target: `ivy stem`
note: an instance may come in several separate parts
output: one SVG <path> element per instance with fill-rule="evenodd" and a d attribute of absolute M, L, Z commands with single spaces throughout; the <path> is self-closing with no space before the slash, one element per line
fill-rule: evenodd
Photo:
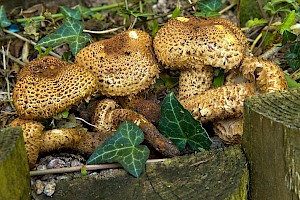
<path fill-rule="evenodd" d="M 120 164 L 116 163 L 111 163 L 113 164 L 108 164 L 90 165 L 84 165 L 72 167 L 68 167 L 52 169 L 42 170 L 30 171 L 30 176 L 37 176 L 51 174 L 58 174 L 72 172 L 77 172 L 81 171 L 81 169 L 85 168 L 87 172 L 88 171 L 93 171 L 98 170 L 109 169 L 122 168 L 122 166 Z M 145 163 L 153 163 L 162 162 L 166 160 L 164 159 L 150 159 Z"/>
<path fill-rule="evenodd" d="M 109 4 L 111 5 L 106 5 L 99 7 L 92 8 L 90 9 L 92 12 L 96 12 L 100 11 L 107 10 L 114 8 L 119 7 L 124 5 L 124 2 L 119 2 L 121 3 Z M 34 16 L 36 17 L 24 18 L 20 18 L 15 21 L 19 23 L 26 22 L 28 20 L 43 20 L 46 18 L 43 16 Z M 56 18 L 63 17 L 63 14 L 62 13 L 58 13 L 56 14 L 52 14 L 51 16 L 52 18 Z"/>

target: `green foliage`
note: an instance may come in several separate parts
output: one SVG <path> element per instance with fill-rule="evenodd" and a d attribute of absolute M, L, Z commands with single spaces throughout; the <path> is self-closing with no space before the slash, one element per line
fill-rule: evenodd
<path fill-rule="evenodd" d="M 197 4 L 201 11 L 202 12 L 197 12 L 196 11 L 195 16 L 210 17 L 216 17 L 220 16 L 220 14 L 219 12 L 222 6 L 222 4 L 221 0 L 205 0 L 203 1 L 198 1 L 198 3 Z"/>
<path fill-rule="evenodd" d="M 300 43 L 295 43 L 291 45 L 290 44 L 289 51 L 290 52 L 285 53 L 284 56 L 288 59 L 288 63 L 291 68 L 295 70 L 299 69 L 300 67 Z"/>
<path fill-rule="evenodd" d="M 180 77 L 173 77 L 166 73 L 162 73 L 159 75 L 161 79 L 164 83 L 167 88 L 172 88 L 176 86 L 177 84 L 178 86 L 179 78 Z"/>
<path fill-rule="evenodd" d="M 78 53 L 80 49 L 82 49 L 91 38 L 90 34 L 84 33 L 83 32 L 83 26 L 81 22 L 72 18 L 65 18 L 62 26 L 53 33 L 50 34 L 38 41 L 37 45 L 44 46 L 53 47 L 61 45 L 65 43 L 69 44 L 69 47 L 71 51 L 74 56 Z"/>
<path fill-rule="evenodd" d="M 51 47 L 45 48 L 47 49 L 43 52 L 42 48 L 40 47 L 42 46 L 35 46 L 35 49 L 38 51 L 39 55 L 38 53 L 39 57 L 42 57 L 48 55 L 51 50 L 52 52 L 52 48 Z"/>
<path fill-rule="evenodd" d="M 262 18 L 262 19 L 255 18 L 252 20 L 248 20 L 248 24 L 247 22 L 249 28 L 253 27 L 252 26 L 264 24 L 268 22 L 267 20 Z"/>
<path fill-rule="evenodd" d="M 295 20 L 296 16 L 295 10 L 291 11 L 285 19 L 283 23 L 280 25 L 276 27 L 276 31 L 277 29 L 282 35 L 284 31 L 289 31 L 291 30 L 290 27 L 295 24 Z"/>
<path fill-rule="evenodd" d="M 297 39 L 297 35 L 294 34 L 286 30 L 285 30 L 282 35 L 282 45 L 284 45 L 288 43 L 290 41 L 295 41 Z"/>
<path fill-rule="evenodd" d="M 213 84 L 214 87 L 220 87 L 224 84 L 225 76 L 224 69 L 217 69 L 213 71 L 219 70 L 217 71 L 217 75 L 218 76 L 214 77 Z"/>
<path fill-rule="evenodd" d="M 298 83 L 293 79 L 286 74 L 285 75 L 286 80 L 288 84 L 289 89 L 290 88 L 300 88 L 300 83 Z"/>
<path fill-rule="evenodd" d="M 11 23 L 7 18 L 5 10 L 2 4 L 0 7 L 0 26 L 4 28 L 10 26 L 11 24 Z"/>
<path fill-rule="evenodd" d="M 140 144 L 144 139 L 144 135 L 141 129 L 136 125 L 132 122 L 126 121 L 119 126 L 115 134 L 104 142 L 101 146 L 98 147 L 90 157 L 87 162 L 87 164 L 94 164 L 103 163 L 110 162 L 108 163 L 116 162 L 120 163 L 124 168 L 126 170 L 131 174 L 137 178 L 142 172 L 144 170 L 145 164 L 149 156 L 150 150 L 145 146 Z"/>
<path fill-rule="evenodd" d="M 176 18 L 176 17 L 180 16 L 180 11 L 181 13 L 180 7 L 176 7 L 172 13 L 172 18 Z"/>
<path fill-rule="evenodd" d="M 277 14 L 281 12 L 291 12 L 289 11 L 294 10 L 298 11 L 299 10 L 299 6 L 297 2 L 294 0 L 271 0 L 271 1 L 267 3 L 264 7 L 264 10 L 268 11 L 271 15 L 273 15 Z"/>
<path fill-rule="evenodd" d="M 204 149 L 210 149 L 211 141 L 206 131 L 202 126 L 200 122 L 194 119 L 190 112 L 183 108 L 183 107 L 172 92 L 165 97 L 162 103 L 161 107 L 161 111 L 159 123 L 159 128 L 160 132 L 167 136 L 178 148 L 181 152 L 185 147 L 188 143 L 192 149 L 196 151 Z"/>
<path fill-rule="evenodd" d="M 154 19 L 152 23 L 152 37 L 154 38 L 159 28 L 159 24 L 157 19 Z"/>
<path fill-rule="evenodd" d="M 63 17 L 69 18 L 73 18 L 77 20 L 80 20 L 81 18 L 81 14 L 79 10 L 71 9 L 67 7 L 63 6 L 60 6 L 60 12 L 65 16 Z"/>

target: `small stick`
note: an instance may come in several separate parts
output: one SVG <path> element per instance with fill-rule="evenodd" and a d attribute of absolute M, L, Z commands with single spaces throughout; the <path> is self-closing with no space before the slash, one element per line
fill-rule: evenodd
<path fill-rule="evenodd" d="M 7 30 L 2 30 L 5 32 L 9 34 L 13 35 L 22 40 L 31 44 L 35 46 L 37 43 L 33 42 L 33 41 L 26 38 L 18 34 Z M 49 54 L 57 58 L 61 59 L 61 56 L 57 54 L 52 51 L 50 51 Z M 46 51 L 46 48 L 45 47 L 41 47 L 42 50 Z"/>
<path fill-rule="evenodd" d="M 95 127 L 93 128 L 98 128 L 98 127 L 92 124 L 81 118 L 77 117 L 74 118 L 78 120 L 79 120 L 85 123 L 90 126 Z"/>
<path fill-rule="evenodd" d="M 83 32 L 95 34 L 105 34 L 109 33 L 114 32 L 116 31 L 124 28 L 124 26 L 119 27 L 115 28 L 114 28 L 101 31 L 97 31 L 87 30 L 83 30 Z"/>
<path fill-rule="evenodd" d="M 120 164 L 116 163 L 111 163 L 113 164 L 108 164 L 90 165 L 84 165 L 72 167 L 68 167 L 52 169 L 42 170 L 30 171 L 30 176 L 35 176 L 51 174 L 56 174 L 72 172 L 76 172 L 81 171 L 82 168 L 84 168 L 88 171 L 92 171 L 104 169 L 111 169 L 122 168 L 122 166 Z M 152 163 L 163 162 L 166 160 L 164 159 L 151 159 L 146 161 L 147 164 Z"/>

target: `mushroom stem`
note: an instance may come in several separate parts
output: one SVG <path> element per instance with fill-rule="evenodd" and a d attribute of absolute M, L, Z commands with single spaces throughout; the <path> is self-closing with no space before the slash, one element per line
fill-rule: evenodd
<path fill-rule="evenodd" d="M 210 66 L 204 66 L 200 68 L 186 70 L 182 70 L 179 77 L 179 89 L 178 98 L 179 100 L 183 100 L 199 94 L 207 90 L 211 87 L 213 78 L 213 68 Z"/>
<path fill-rule="evenodd" d="M 141 128 L 144 133 L 145 140 L 159 152 L 165 156 L 172 157 L 180 154 L 180 153 L 176 146 L 167 138 L 158 131 L 155 126 L 151 123 L 142 115 L 134 111 L 127 109 L 119 109 L 117 104 L 114 100 L 110 99 L 103 99 L 98 103 L 93 120 L 95 125 L 98 126 L 98 130 L 107 132 L 112 134 L 123 121 L 128 120 L 133 122 L 137 124 Z"/>

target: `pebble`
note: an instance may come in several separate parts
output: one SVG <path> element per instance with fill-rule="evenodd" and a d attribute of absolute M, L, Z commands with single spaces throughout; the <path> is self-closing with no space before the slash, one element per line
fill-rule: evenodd
<path fill-rule="evenodd" d="M 64 161 L 60 159 L 54 159 L 50 161 L 47 166 L 48 169 L 59 168 L 65 167 L 65 163 L 66 165 L 65 161 Z"/>
<path fill-rule="evenodd" d="M 38 180 L 35 181 L 35 188 L 36 194 L 39 194 L 37 195 L 42 194 L 43 190 L 44 192 L 45 185 L 42 181 L 38 179 Z"/>
<path fill-rule="evenodd" d="M 43 193 L 47 196 L 52 197 L 53 193 L 54 194 L 56 188 L 56 184 L 53 180 L 52 182 L 50 182 L 45 185 Z"/>

